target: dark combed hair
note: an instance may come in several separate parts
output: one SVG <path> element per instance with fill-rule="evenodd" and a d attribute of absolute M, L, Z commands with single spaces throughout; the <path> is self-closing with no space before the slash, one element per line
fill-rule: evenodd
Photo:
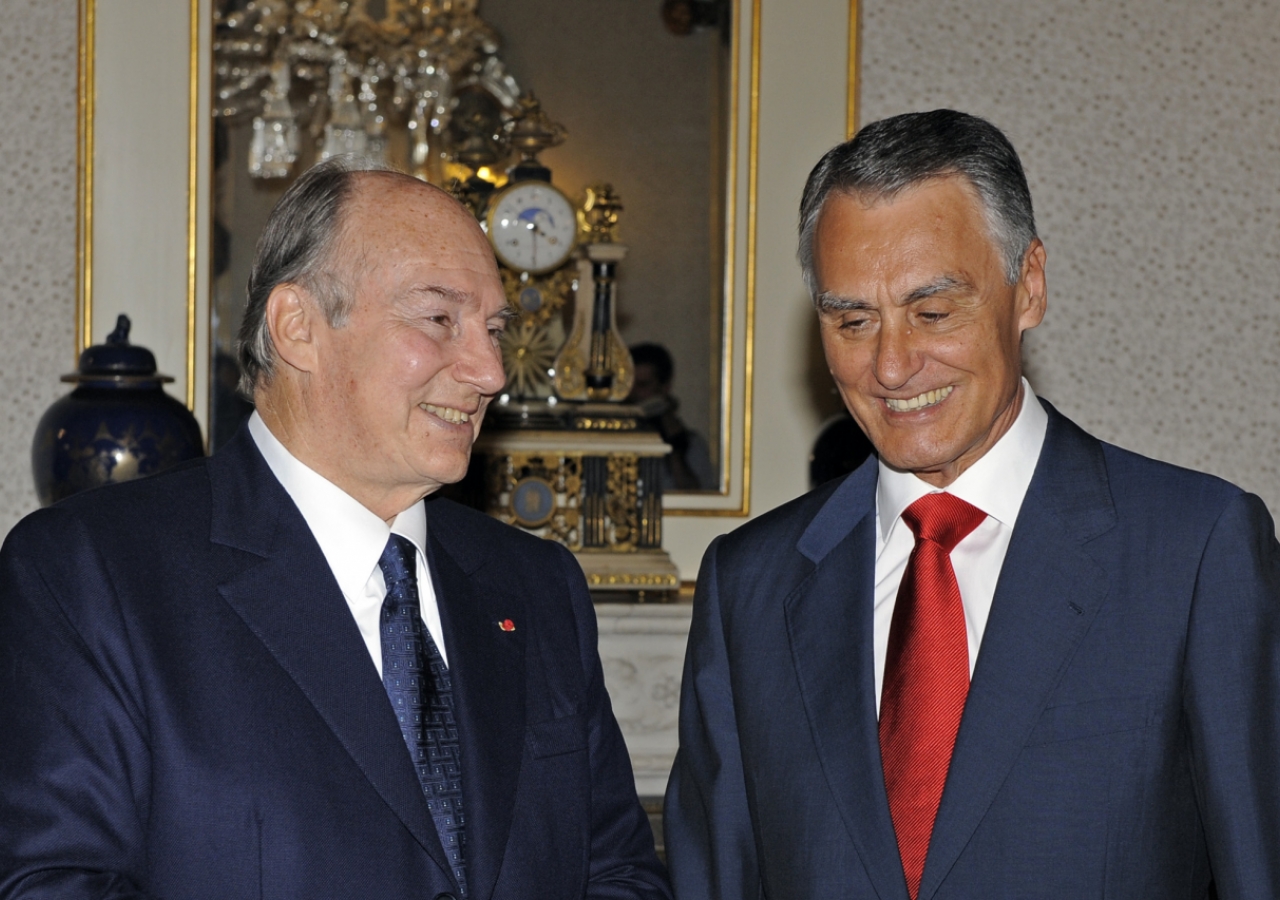
<path fill-rule="evenodd" d="M 1007 137 L 992 124 L 979 117 L 947 109 L 898 115 L 866 125 L 851 139 L 827 152 L 808 176 L 800 208 L 798 256 L 809 291 L 816 298 L 817 290 L 813 268 L 815 231 L 824 204 L 833 192 L 870 200 L 892 199 L 897 193 L 932 179 L 958 175 L 967 179 L 981 201 L 991 237 L 1001 254 L 1006 280 L 1011 284 L 1017 281 L 1026 252 L 1037 235 L 1030 192 L 1019 157 Z"/>
<path fill-rule="evenodd" d="M 396 173 L 392 168 L 354 157 L 334 157 L 311 168 L 292 184 L 272 210 L 258 243 L 248 283 L 246 307 L 237 342 L 241 392 L 251 397 L 258 382 L 271 377 L 278 359 L 266 319 L 267 299 L 278 285 L 289 283 L 299 285 L 317 299 L 330 326 L 340 326 L 350 313 L 351 297 L 349 286 L 343 282 L 335 257 L 344 211 L 354 189 L 356 180 L 362 173 L 377 172 Z"/>

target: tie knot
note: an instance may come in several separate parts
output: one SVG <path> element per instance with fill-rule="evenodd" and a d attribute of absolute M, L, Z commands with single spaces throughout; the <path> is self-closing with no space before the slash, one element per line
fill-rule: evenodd
<path fill-rule="evenodd" d="M 396 587 L 406 584 L 416 584 L 416 551 L 412 542 L 400 535 L 391 534 L 378 563 L 384 577 L 389 594 Z"/>
<path fill-rule="evenodd" d="M 918 539 L 930 541 L 942 547 L 945 552 L 950 553 L 956 545 L 986 519 L 986 513 L 954 495 L 943 492 L 925 495 L 910 505 L 902 514 L 902 518 Z"/>

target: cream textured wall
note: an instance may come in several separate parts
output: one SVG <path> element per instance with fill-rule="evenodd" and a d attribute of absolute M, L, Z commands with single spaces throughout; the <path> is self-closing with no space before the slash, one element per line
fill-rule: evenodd
<path fill-rule="evenodd" d="M 66 390 L 57 377 L 73 368 L 76 276 L 76 134 L 77 10 L 76 0 L 6 0 L 0 40 L 0 124 L 0 328 L 0 394 L 0 536 L 36 504 L 30 469 L 30 448 L 33 431 L 43 410 Z"/>
<path fill-rule="evenodd" d="M 1188 4 L 1149 0 L 862 0 L 862 122 L 909 110 L 948 106 L 987 116 L 1010 135 L 1025 164 L 1048 254 L 1050 302 L 1047 320 L 1028 340 L 1029 373 L 1036 390 L 1101 438 L 1156 457 L 1218 474 L 1259 493 L 1275 513 L 1280 512 L 1280 20 L 1274 3 L 1224 0 Z"/>

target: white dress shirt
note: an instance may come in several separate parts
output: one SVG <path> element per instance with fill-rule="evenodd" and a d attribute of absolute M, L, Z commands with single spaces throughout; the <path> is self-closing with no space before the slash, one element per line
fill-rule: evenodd
<path fill-rule="evenodd" d="M 416 547 L 416 567 L 421 617 L 448 666 L 439 610 L 425 554 L 427 524 L 424 505 L 420 502 L 401 512 L 390 526 L 358 501 L 294 457 L 271 432 L 256 411 L 249 418 L 249 431 L 269 467 L 296 505 L 315 538 L 350 609 L 378 673 L 382 674 L 380 615 L 387 588 L 378 562 L 392 532 L 407 538 Z"/>
<path fill-rule="evenodd" d="M 1013 528 L 1040 455 L 1047 428 L 1047 415 L 1024 377 L 1022 406 L 1014 423 L 995 445 L 944 490 L 986 512 L 987 518 L 954 548 L 951 559 L 964 608 L 971 678 Z M 901 518 L 901 513 L 921 496 L 941 491 L 912 474 L 891 469 L 881 460 L 876 495 L 877 518 L 873 639 L 877 711 L 879 707 L 892 617 L 898 589 L 915 542 L 914 534 Z"/>

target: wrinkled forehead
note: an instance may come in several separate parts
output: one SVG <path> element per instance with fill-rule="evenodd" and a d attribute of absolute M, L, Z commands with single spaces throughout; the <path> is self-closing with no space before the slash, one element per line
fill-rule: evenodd
<path fill-rule="evenodd" d="M 818 227 L 814 249 L 815 289 L 819 295 L 833 292 L 845 300 L 869 301 L 874 296 L 910 297 L 927 288 L 933 293 L 948 284 L 984 284 L 994 279 L 1004 280 L 1002 260 L 974 193 L 956 180 L 930 182 L 887 199 L 873 200 L 847 195 L 833 199 L 824 209 Z"/>

